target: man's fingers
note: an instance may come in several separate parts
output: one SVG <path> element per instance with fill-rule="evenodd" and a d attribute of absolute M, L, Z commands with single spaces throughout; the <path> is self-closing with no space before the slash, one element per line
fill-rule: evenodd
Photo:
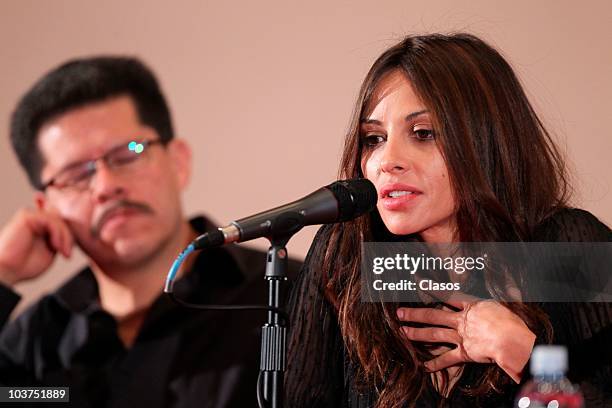
<path fill-rule="evenodd" d="M 59 221 L 62 234 L 63 241 L 62 252 L 65 257 L 70 257 L 71 252 L 73 245 L 73 239 L 72 234 L 69 228 L 64 221 L 60 219 Z"/>
<path fill-rule="evenodd" d="M 461 339 L 456 330 L 443 328 L 424 328 L 402 327 L 402 331 L 408 339 L 415 341 L 438 343 L 445 343 L 460 344 Z"/>
<path fill-rule="evenodd" d="M 61 219 L 59 215 L 55 214 L 51 214 L 51 220 L 52 228 L 56 229 L 59 236 L 59 241 L 60 247 L 56 248 L 66 257 L 69 257 L 70 255 L 73 244 L 73 238 L 69 228 L 65 221 Z"/>
<path fill-rule="evenodd" d="M 64 253 L 64 234 L 60 225 L 56 221 L 51 219 L 47 219 L 47 232 L 49 236 L 49 240 L 53 249 L 57 252 Z"/>
<path fill-rule="evenodd" d="M 70 250 L 72 239 L 70 231 L 63 220 L 57 215 L 44 212 L 38 211 L 26 214 L 27 219 L 26 221 L 30 227 L 32 232 L 37 238 L 44 239 L 48 239 L 48 243 L 50 244 L 52 250 L 56 251 L 68 256 Z"/>

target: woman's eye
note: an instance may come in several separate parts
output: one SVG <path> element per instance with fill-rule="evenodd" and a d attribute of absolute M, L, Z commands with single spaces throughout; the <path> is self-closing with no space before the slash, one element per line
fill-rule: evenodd
<path fill-rule="evenodd" d="M 383 136 L 379 135 L 366 135 L 362 138 L 364 146 L 371 147 L 375 146 L 383 142 L 384 142 L 385 138 Z"/>
<path fill-rule="evenodd" d="M 413 131 L 414 134 L 416 139 L 420 141 L 424 141 L 436 139 L 435 138 L 433 130 L 429 129 L 418 129 Z"/>

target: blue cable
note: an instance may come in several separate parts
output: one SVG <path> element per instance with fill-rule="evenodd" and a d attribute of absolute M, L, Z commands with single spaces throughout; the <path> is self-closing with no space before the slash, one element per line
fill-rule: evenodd
<path fill-rule="evenodd" d="M 179 269 L 185 258 L 196 249 L 193 243 L 185 249 L 180 253 L 173 263 L 169 271 L 167 276 L 165 285 L 164 290 L 165 293 L 171 293 L 173 290 L 174 280 Z"/>

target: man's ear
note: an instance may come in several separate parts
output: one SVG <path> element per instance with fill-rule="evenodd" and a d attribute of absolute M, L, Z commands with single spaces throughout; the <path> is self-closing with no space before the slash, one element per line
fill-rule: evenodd
<path fill-rule="evenodd" d="M 167 147 L 174 168 L 176 172 L 177 179 L 180 187 L 183 189 L 187 186 L 191 178 L 192 166 L 191 158 L 192 158 L 191 148 L 187 142 L 183 139 L 175 139 L 171 140 Z"/>

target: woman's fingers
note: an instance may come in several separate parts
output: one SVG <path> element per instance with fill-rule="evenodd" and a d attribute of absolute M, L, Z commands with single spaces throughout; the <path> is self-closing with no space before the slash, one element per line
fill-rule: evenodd
<path fill-rule="evenodd" d="M 456 330 L 452 329 L 438 328 L 424 328 L 402 327 L 402 331 L 409 340 L 417 341 L 435 343 L 445 343 L 460 344 L 461 339 Z"/>
<path fill-rule="evenodd" d="M 456 329 L 459 323 L 459 313 L 430 308 L 398 308 L 397 315 L 400 320 L 406 322 L 414 322 L 430 324 L 440 326 L 445 326 Z"/>
<path fill-rule="evenodd" d="M 452 366 L 466 362 L 467 360 L 463 358 L 459 347 L 444 353 L 433 359 L 424 363 L 425 367 L 428 371 L 433 372 L 441 370 Z"/>
<path fill-rule="evenodd" d="M 463 310 L 471 304 L 473 304 L 481 300 L 481 299 L 464 293 L 459 291 L 454 291 L 449 297 L 444 299 L 444 303 L 445 303 L 457 309 Z"/>

